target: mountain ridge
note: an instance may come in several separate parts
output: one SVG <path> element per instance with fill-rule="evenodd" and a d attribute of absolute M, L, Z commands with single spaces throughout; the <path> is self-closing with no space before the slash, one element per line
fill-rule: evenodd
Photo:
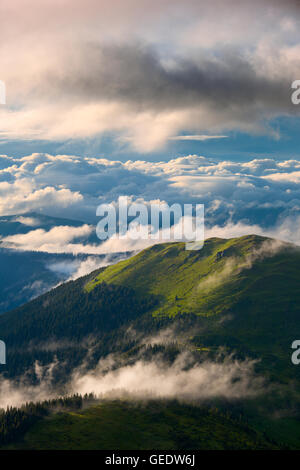
<path fill-rule="evenodd" d="M 87 373 L 96 371 L 100 361 L 108 359 L 116 371 L 136 364 L 164 364 L 165 370 L 172 369 L 178 358 L 188 357 L 199 368 L 206 364 L 217 365 L 227 360 L 230 364 L 251 362 L 254 366 L 255 377 L 264 377 L 265 383 L 257 399 L 239 398 L 239 402 L 254 427 L 275 436 L 280 442 L 285 433 L 297 430 L 300 372 L 291 362 L 291 344 L 296 338 L 300 315 L 300 275 L 299 271 L 300 249 L 296 246 L 253 235 L 231 239 L 208 239 L 202 250 L 195 252 L 186 251 L 184 244 L 178 243 L 155 245 L 126 260 L 93 272 L 75 281 L 70 281 L 0 317 L 0 336 L 7 344 L 7 364 L 0 369 L 4 378 L 22 383 L 25 377 L 30 384 L 38 384 L 39 377 L 34 364 L 39 363 L 38 371 L 51 369 L 51 384 L 61 393 L 74 370 L 82 370 L 83 364 Z M 275 413 L 282 417 L 274 421 Z M 217 404 L 224 409 L 224 402 Z M 189 367 L 187 362 L 182 367 Z"/>
<path fill-rule="evenodd" d="M 0 317 L 0 334 L 7 343 L 8 350 L 15 351 L 22 345 L 51 340 L 69 340 L 77 343 L 97 330 L 101 336 L 112 318 L 108 313 L 110 308 L 107 299 L 120 311 L 124 310 L 123 306 L 134 305 L 132 314 L 128 311 L 121 322 L 119 317 L 116 328 L 134 325 L 146 334 L 146 329 L 160 329 L 160 325 L 171 324 L 175 321 L 183 326 L 197 324 L 192 342 L 195 347 L 214 350 L 220 346 L 226 346 L 231 350 L 238 348 L 254 357 L 263 357 L 270 364 L 268 348 L 275 350 L 283 372 L 285 362 L 288 376 L 295 374 L 297 370 L 290 369 L 289 350 L 299 323 L 300 287 L 299 268 L 300 250 L 293 245 L 281 244 L 279 249 L 266 257 L 256 256 L 249 265 L 251 253 L 259 253 L 266 242 L 275 244 L 273 240 L 253 235 L 234 239 L 211 239 L 206 241 L 203 249 L 198 252 L 188 252 L 181 243 L 155 245 L 126 260 L 91 273 L 86 277 L 66 283 L 23 306 Z M 206 334 L 200 339 L 196 333 L 199 328 L 205 328 Z M 86 322 L 89 317 L 94 329 Z"/>

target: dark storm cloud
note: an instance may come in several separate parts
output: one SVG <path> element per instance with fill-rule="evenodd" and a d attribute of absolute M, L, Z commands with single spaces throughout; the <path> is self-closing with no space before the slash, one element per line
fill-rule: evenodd
<path fill-rule="evenodd" d="M 215 58 L 202 56 L 194 59 L 174 58 L 171 63 L 165 64 L 153 49 L 133 46 L 118 46 L 101 49 L 97 46 L 89 46 L 81 58 L 79 69 L 71 62 L 65 64 L 65 75 L 51 78 L 48 82 L 49 91 L 62 98 L 75 99 L 79 97 L 89 100 L 113 100 L 122 101 L 140 109 L 160 111 L 182 108 L 196 108 L 202 104 L 208 105 L 215 110 L 226 108 L 229 112 L 244 113 L 249 107 L 249 113 L 254 110 L 297 112 L 298 108 L 291 104 L 291 77 L 275 77 L 260 74 L 257 66 L 234 50 L 222 49 Z"/>
<path fill-rule="evenodd" d="M 299 114 L 300 108 L 291 104 L 291 82 L 300 78 L 300 7 L 299 2 L 215 0 L 210 2 L 197 0 L 179 1 L 116 0 L 112 2 L 89 0 L 66 0 L 62 2 L 27 0 L 12 2 L 2 0 L 0 7 L 0 63 L 2 67 L 1 79 L 8 83 L 8 107 L 0 109 L 0 137 L 4 139 L 61 140 L 93 137 L 106 133 L 113 133 L 117 138 L 130 143 L 138 151 L 149 152 L 159 149 L 171 138 L 184 131 L 207 134 L 231 130 L 255 132 L 275 132 L 269 129 L 269 120 L 277 116 Z"/>

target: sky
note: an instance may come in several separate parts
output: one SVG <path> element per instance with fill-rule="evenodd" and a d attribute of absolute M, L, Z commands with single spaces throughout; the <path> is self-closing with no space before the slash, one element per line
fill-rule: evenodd
<path fill-rule="evenodd" d="M 270 0 L 260 1 L 214 0 L 209 2 L 194 0 L 181 1 L 115 0 L 108 2 L 100 0 L 17 0 L 13 2 L 2 0 L 0 8 L 0 74 L 7 87 L 7 105 L 0 108 L 0 132 L 2 152 L 15 156 L 40 152 L 78 154 L 99 154 L 124 161 L 131 155 L 133 159 L 166 160 L 175 155 L 198 153 L 222 158 L 222 153 L 235 159 L 268 154 L 299 156 L 297 141 L 300 107 L 291 103 L 291 83 L 299 78 L 300 48 L 299 26 L 300 16 L 300 2 Z"/>
<path fill-rule="evenodd" d="M 292 83 L 300 78 L 300 2 L 272 0 L 209 0 L 163 0 L 42 0 L 1 0 L 0 7 L 0 79 L 6 84 L 6 102 L 0 108 L 0 215 L 24 214 L 31 211 L 81 220 L 83 233 L 87 226 L 94 225 L 96 209 L 101 202 L 116 202 L 122 194 L 139 201 L 196 202 L 205 204 L 207 233 L 228 236 L 252 232 L 267 234 L 300 243 L 299 216 L 300 149 L 299 144 L 300 106 L 292 102 Z M 19 242 L 24 248 L 38 245 L 34 235 Z M 74 232 L 70 231 L 58 243 L 72 243 Z"/>

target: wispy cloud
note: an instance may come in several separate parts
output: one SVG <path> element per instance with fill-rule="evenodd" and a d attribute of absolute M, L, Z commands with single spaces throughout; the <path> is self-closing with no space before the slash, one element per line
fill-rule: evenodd
<path fill-rule="evenodd" d="M 221 139 L 228 138 L 228 136 L 224 135 L 180 135 L 171 137 L 170 138 L 169 140 L 182 141 L 203 141 L 217 139 Z"/>
<path fill-rule="evenodd" d="M 181 353 L 171 365 L 161 360 L 155 360 L 149 361 L 137 360 L 133 363 L 122 366 L 118 365 L 118 359 L 112 355 L 100 360 L 96 368 L 87 372 L 83 365 L 74 370 L 64 388 L 64 393 L 93 393 L 103 398 L 123 398 L 141 400 L 157 398 L 176 399 L 189 402 L 194 401 L 201 402 L 218 398 L 223 398 L 231 400 L 252 398 L 268 391 L 264 379 L 256 374 L 254 370 L 255 362 L 250 360 L 239 361 L 230 356 L 225 357 L 222 361 L 205 361 L 200 364 L 193 364 L 192 358 L 189 353 Z M 60 362 L 56 360 L 46 367 L 36 363 L 33 369 L 37 378 L 37 385 L 32 385 L 27 374 L 17 381 L 0 378 L 0 409 L 9 406 L 19 406 L 28 401 L 40 401 L 53 398 L 61 394 L 61 390 L 56 388 L 53 375 Z M 63 346 L 54 344 L 47 346 L 48 350 Z"/>

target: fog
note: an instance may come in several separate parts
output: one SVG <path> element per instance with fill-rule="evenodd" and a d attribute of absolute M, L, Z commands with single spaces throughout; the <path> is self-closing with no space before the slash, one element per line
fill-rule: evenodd
<path fill-rule="evenodd" d="M 155 398 L 176 399 L 184 401 L 196 401 L 200 402 L 217 398 L 232 400 L 252 398 L 266 391 L 267 387 L 263 379 L 255 374 L 254 370 L 255 362 L 250 360 L 239 361 L 230 355 L 220 360 L 207 360 L 201 363 L 195 364 L 191 352 L 182 352 L 171 365 L 162 359 L 153 360 L 148 362 L 138 357 L 135 362 L 119 366 L 120 362 L 117 356 L 112 355 L 100 360 L 96 368 L 90 371 L 86 370 L 86 363 L 74 370 L 65 387 L 63 393 L 67 394 L 80 393 L 78 394 L 92 393 L 103 398 L 122 398 L 140 400 Z M 57 389 L 53 382 L 53 372 L 59 364 L 57 360 L 52 363 L 43 367 L 36 363 L 34 367 L 38 381 L 38 385 L 31 385 L 29 381 L 29 373 L 25 374 L 18 382 L 2 378 L 0 382 L 0 409 L 9 406 L 19 406 L 28 401 L 40 401 L 57 397 L 63 392 Z"/>

